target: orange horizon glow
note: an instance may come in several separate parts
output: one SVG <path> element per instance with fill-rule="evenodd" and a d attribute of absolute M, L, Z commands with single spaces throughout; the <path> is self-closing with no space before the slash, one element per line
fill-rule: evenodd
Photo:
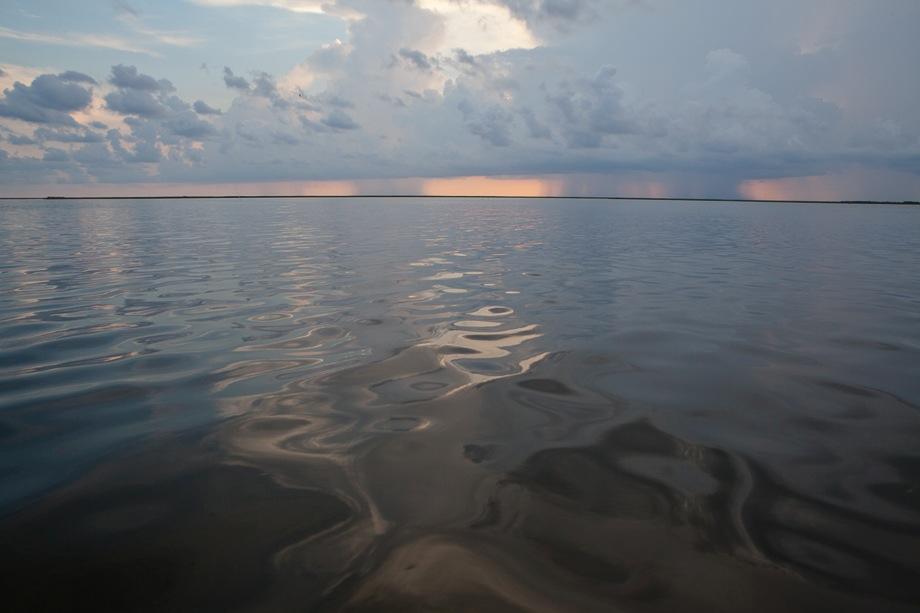
<path fill-rule="evenodd" d="M 379 179 L 213 183 L 151 183 L 110 184 L 98 183 L 8 186 L 2 195 L 11 198 L 70 197 L 74 198 L 135 197 L 217 197 L 221 196 L 274 197 L 299 196 L 332 197 L 355 196 L 540 197 L 600 197 L 660 199 L 736 197 L 749 200 L 773 200 L 788 201 L 821 200 L 827 201 L 873 199 L 915 200 L 920 192 L 920 176 L 902 172 L 853 169 L 844 173 L 798 177 L 744 180 L 737 185 L 736 194 L 700 194 L 692 183 L 683 191 L 678 183 L 649 176 L 585 175 L 423 177 Z M 903 185 L 903 195 L 890 193 L 891 184 Z"/>
<path fill-rule="evenodd" d="M 827 176 L 808 176 L 801 177 L 760 180 L 750 180 L 742 182 L 739 186 L 738 191 L 743 198 L 753 200 L 779 200 L 783 201 L 798 200 L 810 200 L 831 201 L 844 199 L 843 194 L 833 186 Z"/>
<path fill-rule="evenodd" d="M 501 196 L 536 197 L 557 196 L 562 194 L 562 181 L 558 179 L 502 177 L 469 176 L 465 177 L 423 179 L 420 190 L 421 195 L 430 196 Z"/>

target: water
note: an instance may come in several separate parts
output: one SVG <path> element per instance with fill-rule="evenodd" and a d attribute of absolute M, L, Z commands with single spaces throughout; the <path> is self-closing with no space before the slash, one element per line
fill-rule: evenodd
<path fill-rule="evenodd" d="M 481 200 L 265 200 L 4 202 L 0 206 L 0 575 L 7 610 L 205 610 L 430 611 L 908 611 L 920 601 L 920 211 L 900 206 Z"/>

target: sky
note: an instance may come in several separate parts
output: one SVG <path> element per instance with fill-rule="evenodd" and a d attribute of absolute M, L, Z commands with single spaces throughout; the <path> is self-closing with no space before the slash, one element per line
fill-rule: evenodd
<path fill-rule="evenodd" d="M 0 196 L 86 195 L 349 194 L 541 195 L 782 199 L 920 199 L 920 2 L 909 0 L 346 0 L 3 0 L 0 15 Z"/>

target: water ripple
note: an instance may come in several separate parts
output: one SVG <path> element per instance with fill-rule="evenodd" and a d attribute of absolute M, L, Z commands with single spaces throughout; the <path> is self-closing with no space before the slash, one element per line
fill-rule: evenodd
<path fill-rule="evenodd" d="M 7 203 L 0 209 L 0 536 L 13 553 L 0 567 L 15 605 L 54 609 L 55 595 L 124 610 L 192 602 L 209 609 L 644 611 L 908 611 L 920 598 L 920 410 L 920 261 L 920 219 L 908 208 L 563 202 L 271 200 Z"/>

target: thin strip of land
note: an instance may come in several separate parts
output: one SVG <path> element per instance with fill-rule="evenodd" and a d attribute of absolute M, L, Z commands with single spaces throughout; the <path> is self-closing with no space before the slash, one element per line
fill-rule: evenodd
<path fill-rule="evenodd" d="M 12 197 L 0 196 L 0 201 L 7 200 L 157 200 L 180 199 L 265 199 L 273 198 L 286 199 L 389 199 L 393 198 L 406 199 L 521 199 L 544 200 L 590 200 L 711 202 L 762 203 L 838 204 L 920 205 L 920 201 L 906 200 L 902 201 L 884 200 L 782 200 L 776 199 L 760 200 L 737 198 L 662 197 L 592 196 L 523 196 L 501 195 L 430 195 L 408 194 L 359 194 L 357 195 L 182 195 L 160 196 L 140 195 L 134 196 L 53 196 Z"/>

